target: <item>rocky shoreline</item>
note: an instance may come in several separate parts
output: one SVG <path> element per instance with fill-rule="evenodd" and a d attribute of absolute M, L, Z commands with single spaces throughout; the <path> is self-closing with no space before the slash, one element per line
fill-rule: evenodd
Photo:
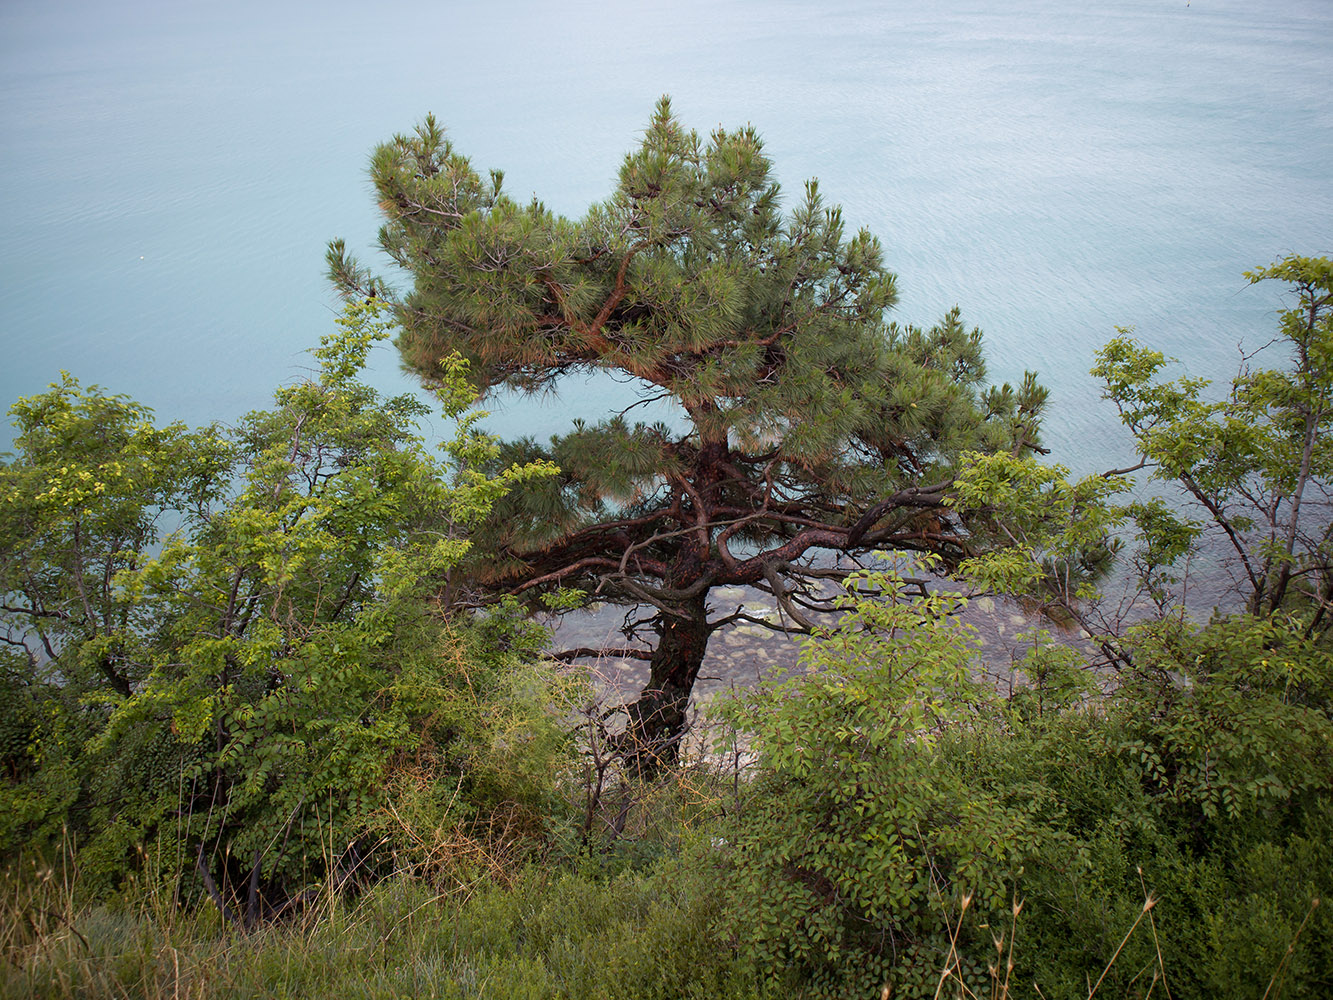
<path fill-rule="evenodd" d="M 696 710 L 724 691 L 751 686 L 781 670 L 796 668 L 805 637 L 774 631 L 755 624 L 739 623 L 715 632 L 692 694 L 691 704 Z M 980 661 L 986 674 L 1002 686 L 1013 678 L 1013 664 L 1028 646 L 1018 636 L 1040 626 L 1056 631 L 1054 625 L 1023 609 L 1017 602 L 1005 598 L 981 597 L 970 600 L 960 619 L 975 630 L 981 645 Z M 627 610 L 620 606 L 600 605 L 565 617 L 553 625 L 553 648 L 625 646 L 625 639 L 621 631 Z M 648 663 L 642 660 L 611 657 L 602 658 L 587 657 L 574 661 L 593 672 L 608 704 L 631 701 L 648 682 Z M 722 587 L 713 591 L 717 616 L 728 614 L 743 604 L 748 613 L 779 622 L 778 608 L 767 594 L 745 587 Z M 1068 641 L 1078 641 L 1071 632 Z"/>

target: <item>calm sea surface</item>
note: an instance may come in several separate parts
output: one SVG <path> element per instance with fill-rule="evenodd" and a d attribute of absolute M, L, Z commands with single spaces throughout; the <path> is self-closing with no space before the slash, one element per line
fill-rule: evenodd
<path fill-rule="evenodd" d="M 1267 339 L 1279 290 L 1247 288 L 1240 272 L 1284 253 L 1333 254 L 1333 5 L 1323 0 L 1105 0 L 1097 5 L 1037 0 L 794 2 L 763 0 L 597 3 L 320 2 L 2 0 L 0 18 L 0 402 L 42 389 L 61 369 L 150 403 L 163 419 L 232 420 L 309 366 L 304 352 L 329 328 L 337 306 L 322 277 L 325 241 L 341 235 L 368 258 L 378 222 L 365 169 L 370 148 L 433 110 L 479 167 L 505 169 L 509 191 L 573 216 L 610 192 L 621 155 L 635 143 L 658 95 L 670 92 L 683 119 L 700 130 L 752 121 L 762 132 L 788 192 L 817 175 L 826 195 L 882 238 L 903 290 L 898 319 L 929 324 L 955 303 L 986 332 L 993 377 L 1010 380 L 1035 367 L 1054 393 L 1046 437 L 1055 459 L 1088 471 L 1125 458 L 1126 441 L 1087 373 L 1094 349 L 1125 324 L 1206 376 L 1232 374 L 1238 345 Z M 490 421 L 494 431 L 543 435 L 633 395 L 631 386 L 603 385 L 571 402 L 509 402 Z M 396 392 L 410 385 L 387 348 L 377 358 L 376 384 Z"/>

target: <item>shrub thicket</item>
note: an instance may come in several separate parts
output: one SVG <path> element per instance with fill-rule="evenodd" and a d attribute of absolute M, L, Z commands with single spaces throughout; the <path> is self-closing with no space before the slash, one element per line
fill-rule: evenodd
<path fill-rule="evenodd" d="M 388 334 L 373 302 L 349 307 L 337 332 L 316 351 L 318 375 L 277 391 L 275 408 L 250 414 L 235 429 L 155 427 L 146 409 L 70 379 L 15 405 L 17 458 L 0 468 L 0 590 L 4 595 L 0 717 L 4 772 L 0 782 L 0 853 L 73 854 L 88 894 L 103 897 L 133 872 L 174 898 L 194 901 L 206 895 L 242 924 L 303 901 L 323 881 L 375 878 L 432 853 L 416 830 L 447 831 L 482 865 L 541 829 L 553 813 L 552 784 L 565 744 L 552 692 L 562 681 L 536 662 L 544 637 L 503 606 L 478 621 L 459 614 L 453 568 L 468 548 L 468 532 L 512 483 L 551 472 L 542 464 L 514 467 L 491 479 L 476 471 L 495 451 L 463 410 L 471 396 L 458 371 L 440 389 L 447 415 L 460 421 L 444 462 L 430 455 L 414 429 L 425 408 L 410 396 L 386 400 L 356 379 L 371 345 Z"/>
<path fill-rule="evenodd" d="M 1149 458 L 1200 502 L 1213 527 L 1245 554 L 1246 611 L 1197 624 L 1184 613 L 1173 567 L 1192 552 L 1202 529 L 1159 503 L 1118 504 L 1119 476 L 1068 483 L 1061 471 L 1005 455 L 977 456 L 955 486 L 979 533 L 1008 531 L 1012 544 L 966 564 L 976 586 L 1016 592 L 1086 629 L 1078 644 L 1034 632 L 1011 692 L 980 682 L 978 646 L 948 592 L 909 597 L 893 570 L 852 576 L 838 623 L 811 639 L 792 674 L 729 699 L 716 713 L 731 732 L 671 771 L 637 769 L 638 753 L 588 688 L 542 663 L 543 633 L 506 602 L 476 611 L 461 562 L 472 530 L 513 480 L 550 472 L 534 465 L 486 478 L 496 452 L 465 415 L 443 463 L 429 456 L 412 429 L 416 403 L 381 399 L 354 377 L 378 329 L 372 304 L 350 310 L 342 334 L 320 349 L 321 372 L 233 431 L 155 427 L 142 407 L 68 380 L 17 405 L 19 457 L 0 468 L 4 643 L 0 650 L 0 850 L 9 865 L 0 918 L 0 991 L 17 996 L 281 996 L 842 997 L 1031 996 L 1316 997 L 1333 990 L 1333 918 L 1319 902 L 1333 879 L 1333 657 L 1325 560 L 1333 388 L 1321 371 L 1333 354 L 1333 264 L 1296 258 L 1259 273 L 1293 279 L 1302 303 L 1282 324 L 1295 350 L 1291 372 L 1245 372 L 1227 402 L 1202 403 L 1202 382 L 1155 383 L 1162 359 L 1120 340 L 1102 360 L 1109 387 Z M 1095 570 L 1117 526 L 1133 524 L 1142 546 L 1134 555 L 1151 614 L 1133 626 L 1096 629 Z M 461 414 L 466 390 L 446 382 L 447 409 Z"/>

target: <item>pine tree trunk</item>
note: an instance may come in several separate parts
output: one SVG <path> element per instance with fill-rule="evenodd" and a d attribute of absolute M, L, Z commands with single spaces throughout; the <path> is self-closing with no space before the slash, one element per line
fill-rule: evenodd
<path fill-rule="evenodd" d="M 686 723 L 689 698 L 705 654 L 711 630 L 707 622 L 706 598 L 702 596 L 679 609 L 688 617 L 663 616 L 658 628 L 659 638 L 651 660 L 649 681 L 637 700 L 629 706 L 631 725 L 629 735 L 636 743 L 634 754 L 642 764 L 669 763 L 675 760 Z"/>

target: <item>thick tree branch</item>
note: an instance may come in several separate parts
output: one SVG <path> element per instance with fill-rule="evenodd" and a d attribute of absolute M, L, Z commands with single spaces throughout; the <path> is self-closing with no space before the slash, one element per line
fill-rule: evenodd
<path fill-rule="evenodd" d="M 943 507 L 943 500 L 945 492 L 952 483 L 951 479 L 925 486 L 915 487 L 900 491 L 874 505 L 847 530 L 844 543 L 848 547 L 855 547 L 860 543 L 866 534 L 884 515 L 898 507 L 909 506 L 924 508 L 932 508 Z"/>
<path fill-rule="evenodd" d="M 652 659 L 652 651 L 633 647 L 576 647 L 549 654 L 549 658 L 563 662 L 571 662 L 576 659 L 589 658 L 626 658 L 647 661 Z"/>

